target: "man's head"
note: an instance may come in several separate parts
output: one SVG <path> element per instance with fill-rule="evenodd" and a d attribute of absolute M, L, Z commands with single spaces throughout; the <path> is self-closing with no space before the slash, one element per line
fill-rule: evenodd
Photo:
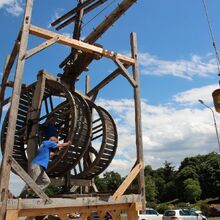
<path fill-rule="evenodd" d="M 48 123 L 53 124 L 55 124 L 56 120 L 55 115 L 50 115 L 52 116 L 48 119 Z"/>
<path fill-rule="evenodd" d="M 58 138 L 54 136 L 50 137 L 49 140 L 53 142 L 58 143 Z"/>

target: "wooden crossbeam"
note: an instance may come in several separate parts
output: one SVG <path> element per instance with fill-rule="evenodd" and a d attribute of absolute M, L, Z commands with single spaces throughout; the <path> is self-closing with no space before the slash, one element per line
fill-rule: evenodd
<path fill-rule="evenodd" d="M 137 0 L 124 0 L 107 16 L 106 16 L 104 20 L 85 38 L 85 42 L 94 43 L 98 38 L 102 36 L 103 33 L 108 30 L 109 26 L 110 27 L 124 14 Z"/>
<path fill-rule="evenodd" d="M 136 0 L 123 0 L 104 20 L 95 28 L 93 30 L 85 39 L 84 42 L 86 42 L 92 44 L 96 42 L 108 29 L 110 27 L 136 2 Z M 71 68 L 74 69 L 74 72 L 76 78 L 93 60 L 94 59 L 85 54 L 81 54 L 77 59 Z M 60 67 L 64 67 L 62 66 L 67 63 L 70 58 L 71 60 L 72 54 L 70 54 L 60 65 Z M 64 73 L 64 74 L 67 73 L 67 75 L 69 74 L 67 69 Z"/>
<path fill-rule="evenodd" d="M 19 176 L 26 182 L 28 186 L 30 186 L 33 190 L 39 197 L 43 199 L 44 203 L 46 202 L 51 203 L 52 203 L 52 201 L 39 187 L 35 182 L 23 169 L 17 162 L 14 158 L 10 157 L 12 158 L 10 159 L 12 164 L 12 167 Z"/>
<path fill-rule="evenodd" d="M 87 14 L 89 12 L 102 4 L 108 0 L 100 0 L 96 2 L 84 9 L 84 14 Z M 76 15 L 75 15 L 71 17 L 62 23 L 58 26 L 57 25 L 56 30 L 59 30 L 63 28 L 69 24 L 75 21 L 76 21 L 77 17 Z"/>
<path fill-rule="evenodd" d="M 114 61 L 118 67 L 122 70 L 121 72 L 124 77 L 128 80 L 133 87 L 137 87 L 137 84 L 135 80 L 131 77 L 127 71 L 127 70 L 124 65 L 120 62 L 120 60 L 116 58 Z"/>
<path fill-rule="evenodd" d="M 57 42 L 59 39 L 59 37 L 55 36 L 54 37 L 46 41 L 34 48 L 30 49 L 31 50 L 26 51 L 25 55 L 25 59 L 26 59 L 39 52 L 43 50 Z"/>
<path fill-rule="evenodd" d="M 141 162 L 136 165 L 125 179 L 123 182 L 116 191 L 112 197 L 114 201 L 115 200 L 116 200 L 120 198 L 126 190 L 128 187 L 136 177 L 139 173 L 140 171 L 143 167 L 143 163 Z"/>
<path fill-rule="evenodd" d="M 130 65 L 134 64 L 135 60 L 133 58 L 111 51 L 92 45 L 83 42 L 78 40 L 69 38 L 60 34 L 58 34 L 48 30 L 32 25 L 31 25 L 29 29 L 29 30 L 31 34 L 42 38 L 49 39 L 50 39 L 56 36 L 59 37 L 58 43 L 65 45 L 90 53 L 96 53 L 101 55 L 107 58 L 113 59 L 114 60 L 116 58 L 120 60 L 122 62 L 126 64 L 130 64 Z"/>
<path fill-rule="evenodd" d="M 54 26 L 61 22 L 69 17 L 73 14 L 82 9 L 86 6 L 95 1 L 96 0 L 88 0 L 83 3 L 79 5 L 70 11 L 59 18 L 53 22 L 52 21 L 51 26 Z"/>

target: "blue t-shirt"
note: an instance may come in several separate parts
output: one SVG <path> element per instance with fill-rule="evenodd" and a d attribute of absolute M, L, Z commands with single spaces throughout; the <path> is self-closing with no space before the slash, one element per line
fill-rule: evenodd
<path fill-rule="evenodd" d="M 50 151 L 51 149 L 55 149 L 57 148 L 57 144 L 54 142 L 47 140 L 45 141 L 43 141 L 40 147 L 37 152 L 35 157 L 32 162 L 33 163 L 37 164 L 45 168 L 46 169 L 47 169 L 49 161 L 50 155 Z"/>
<path fill-rule="evenodd" d="M 46 141 L 47 139 L 48 141 L 50 137 L 55 136 L 56 138 L 57 134 L 57 127 L 53 124 L 49 123 L 45 126 L 44 131 Z"/>

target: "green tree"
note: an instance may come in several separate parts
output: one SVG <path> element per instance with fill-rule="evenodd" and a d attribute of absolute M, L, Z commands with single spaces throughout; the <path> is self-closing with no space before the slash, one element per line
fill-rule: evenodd
<path fill-rule="evenodd" d="M 107 188 L 107 189 L 109 192 L 113 192 L 117 190 L 117 189 L 120 185 L 122 182 L 122 178 L 119 173 L 112 171 L 111 172 L 107 172 L 102 176 L 104 176 L 104 180 L 106 184 Z"/>
<path fill-rule="evenodd" d="M 153 176 L 147 175 L 145 178 L 145 187 L 146 201 L 149 202 L 154 202 L 156 201 L 157 193 L 157 189 L 153 178 L 151 177 Z"/>
<path fill-rule="evenodd" d="M 200 199 L 201 193 L 202 192 L 201 189 L 200 184 L 198 180 L 196 180 L 189 178 L 184 181 L 184 193 L 185 201 L 188 202 L 194 203 L 195 202 L 199 199 Z"/>
<path fill-rule="evenodd" d="M 156 170 L 155 171 L 153 175 L 158 193 L 158 198 L 157 198 L 159 202 L 166 202 L 176 198 L 175 176 L 176 172 L 174 169 L 174 165 L 173 167 L 170 162 L 165 161 L 164 165 L 165 166 Z"/>
<path fill-rule="evenodd" d="M 103 192 L 107 192 L 107 185 L 104 179 L 99 177 L 100 176 L 96 176 L 94 179 L 95 184 L 98 190 L 99 191 Z"/>
<path fill-rule="evenodd" d="M 220 197 L 220 166 L 219 168 L 220 156 L 216 153 L 211 153 L 204 156 L 203 157 L 203 161 L 200 165 L 200 175 L 199 179 L 202 191 L 202 197 L 203 199 L 213 197 Z"/>

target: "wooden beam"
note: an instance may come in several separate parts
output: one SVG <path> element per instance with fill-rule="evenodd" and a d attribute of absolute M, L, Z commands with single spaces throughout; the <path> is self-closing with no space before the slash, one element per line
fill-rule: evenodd
<path fill-rule="evenodd" d="M 65 214 L 61 213 L 63 214 L 59 213 L 61 214 L 58 213 L 59 218 L 62 220 L 69 220 L 69 217 L 68 219 L 67 214 Z"/>
<path fill-rule="evenodd" d="M 42 38 L 49 39 L 55 37 L 55 36 L 59 37 L 58 43 L 65 45 L 90 53 L 97 53 L 104 56 L 104 57 L 112 59 L 118 58 L 120 61 L 126 64 L 130 64 L 130 65 L 134 64 L 134 59 L 121 54 L 110 51 L 103 48 L 98 47 L 93 45 L 88 44 L 78 40 L 69 38 L 65 36 L 61 35 L 45 29 L 32 25 L 31 25 L 29 30 L 31 34 Z"/>
<path fill-rule="evenodd" d="M 122 70 L 121 72 L 124 77 L 128 80 L 133 87 L 137 87 L 137 84 L 135 80 L 131 77 L 127 71 L 127 70 L 124 65 L 120 62 L 121 61 L 116 58 L 114 61 L 118 67 Z"/>
<path fill-rule="evenodd" d="M 86 42 L 93 43 L 100 37 L 101 37 L 104 32 L 108 30 L 109 26 L 110 27 L 124 14 L 137 0 L 124 0 L 107 16 L 106 16 L 104 20 L 86 37 L 84 41 Z"/>
<path fill-rule="evenodd" d="M 118 6 L 118 7 L 113 10 L 93 31 L 85 38 L 84 42 L 86 42 L 92 44 L 96 42 L 105 32 L 111 26 L 120 18 L 120 16 L 124 14 L 136 1 L 137 0 L 123 0 Z M 93 60 L 93 58 L 87 54 L 83 53 L 84 54 L 79 55 L 76 61 L 71 66 L 71 68 L 67 68 L 64 72 L 63 75 L 67 76 L 72 77 L 75 79 L 78 77 Z M 62 66 L 65 61 L 66 64 L 71 57 L 71 53 L 61 64 Z"/>
<path fill-rule="evenodd" d="M 13 153 L 14 139 L 15 132 L 16 122 L 18 111 L 19 101 L 21 90 L 22 79 L 25 61 L 23 58 L 27 47 L 29 33 L 29 29 L 31 18 L 31 14 L 32 10 L 33 0 L 27 0 L 26 5 L 22 28 L 21 34 L 20 47 L 18 55 L 17 65 L 15 75 L 14 86 L 12 94 L 12 98 L 9 115 L 9 119 L 7 132 L 5 146 L 5 150 L 3 156 L 2 164 L 1 169 L 2 169 L 1 173 L 0 186 L 0 193 L 2 205 L 0 217 L 1 220 L 5 220 L 6 216 L 7 202 L 8 194 L 9 180 L 10 176 L 11 164 L 8 162 Z"/>
<path fill-rule="evenodd" d="M 128 187 L 136 177 L 140 171 L 143 167 L 143 163 L 140 163 L 136 165 L 125 179 L 122 184 L 121 184 L 113 195 L 112 197 L 114 201 L 115 200 L 116 200 L 120 198 L 126 190 Z"/>
<path fill-rule="evenodd" d="M 6 220 L 18 220 L 19 218 L 19 214 L 18 216 L 19 211 L 17 210 L 8 210 L 6 214 Z"/>
<path fill-rule="evenodd" d="M 86 76 L 85 89 L 85 94 L 88 94 L 90 90 L 90 85 L 91 79 L 90 81 L 90 76 L 88 73 Z"/>
<path fill-rule="evenodd" d="M 133 77 L 136 82 L 138 86 L 134 88 L 134 96 L 135 116 L 135 123 L 136 141 L 137 161 L 139 163 L 144 163 L 143 143 L 142 133 L 141 112 L 141 103 L 140 86 L 140 82 L 139 75 L 137 58 L 138 54 L 137 49 L 137 37 L 135 33 L 132 33 L 130 37 L 131 47 L 131 52 L 132 56 L 135 60 L 135 62 L 132 66 L 133 73 Z M 144 212 L 146 203 L 145 198 L 145 185 L 144 168 L 144 164 L 138 176 L 138 191 L 142 198 L 142 209 Z"/>
<path fill-rule="evenodd" d="M 9 199 L 8 202 L 8 209 L 14 209 L 33 210 L 34 208 L 39 209 L 50 209 L 54 208 L 55 210 L 58 206 L 61 209 L 67 208 L 71 208 L 70 209 L 74 207 L 78 209 L 84 207 L 91 207 L 95 208 L 96 206 L 100 206 L 104 209 L 105 208 L 113 207 L 117 208 L 126 209 L 130 203 L 135 203 L 140 202 L 140 195 L 136 194 L 131 194 L 129 195 L 123 195 L 117 200 L 113 200 L 113 198 L 108 196 L 99 196 L 93 197 L 89 196 L 79 197 L 73 199 L 69 198 L 50 198 L 52 201 L 52 203 L 44 203 L 44 199 L 37 198 L 29 199 Z M 2 205 L 2 203 L 0 203 L 0 208 Z"/>
<path fill-rule="evenodd" d="M 138 220 L 139 219 L 138 216 L 138 211 L 136 207 L 136 204 L 133 203 L 133 205 L 132 203 L 128 210 L 128 214 L 127 217 L 128 215 L 128 220 Z"/>
<path fill-rule="evenodd" d="M 59 39 L 59 37 L 55 36 L 54 37 L 44 42 L 36 47 L 31 49 L 27 51 L 26 51 L 25 55 L 25 59 L 26 59 L 43 50 L 57 42 Z"/>
<path fill-rule="evenodd" d="M 17 56 L 20 45 L 19 43 L 20 41 L 21 36 L 21 32 L 19 32 L 18 36 L 11 53 L 6 59 L 3 75 L 1 84 L 0 95 L 0 121 L 1 119 L 2 113 L 3 103 L 5 92 L 7 81 L 13 65 Z"/>
<path fill-rule="evenodd" d="M 35 121 L 39 119 L 40 115 L 41 105 L 44 95 L 46 79 L 46 77 L 43 71 L 40 71 L 38 75 L 38 79 L 33 96 L 32 102 L 30 107 L 29 110 L 33 109 L 35 111 L 29 111 L 27 117 L 27 121 L 30 120 Z M 30 165 L 36 154 L 38 147 L 38 135 L 39 125 L 38 123 L 34 123 L 31 128 L 28 128 L 28 124 L 26 131 L 28 132 L 27 137 L 27 146 L 28 164 L 28 170 L 29 172 Z"/>
<path fill-rule="evenodd" d="M 79 5 L 70 11 L 59 18 L 53 22 L 52 21 L 51 26 L 54 26 L 58 24 L 69 17 L 73 14 L 84 8 L 86 6 L 95 1 L 96 0 L 88 0 L 83 3 Z"/>
<path fill-rule="evenodd" d="M 100 5 L 107 1 L 108 0 L 100 0 L 98 1 L 84 9 L 84 14 L 86 14 Z M 58 26 L 57 25 L 56 30 L 59 30 L 71 23 L 75 21 L 76 21 L 77 17 L 76 15 L 75 15 L 71 17 L 62 23 Z"/>
<path fill-rule="evenodd" d="M 20 177 L 26 182 L 28 186 L 30 186 L 31 190 L 32 188 L 33 190 L 39 197 L 43 199 L 45 205 L 45 202 L 51 203 L 52 202 L 50 198 L 43 192 L 35 182 L 23 169 L 17 162 L 14 158 L 11 158 L 12 168 L 13 166 L 13 168 Z"/>

